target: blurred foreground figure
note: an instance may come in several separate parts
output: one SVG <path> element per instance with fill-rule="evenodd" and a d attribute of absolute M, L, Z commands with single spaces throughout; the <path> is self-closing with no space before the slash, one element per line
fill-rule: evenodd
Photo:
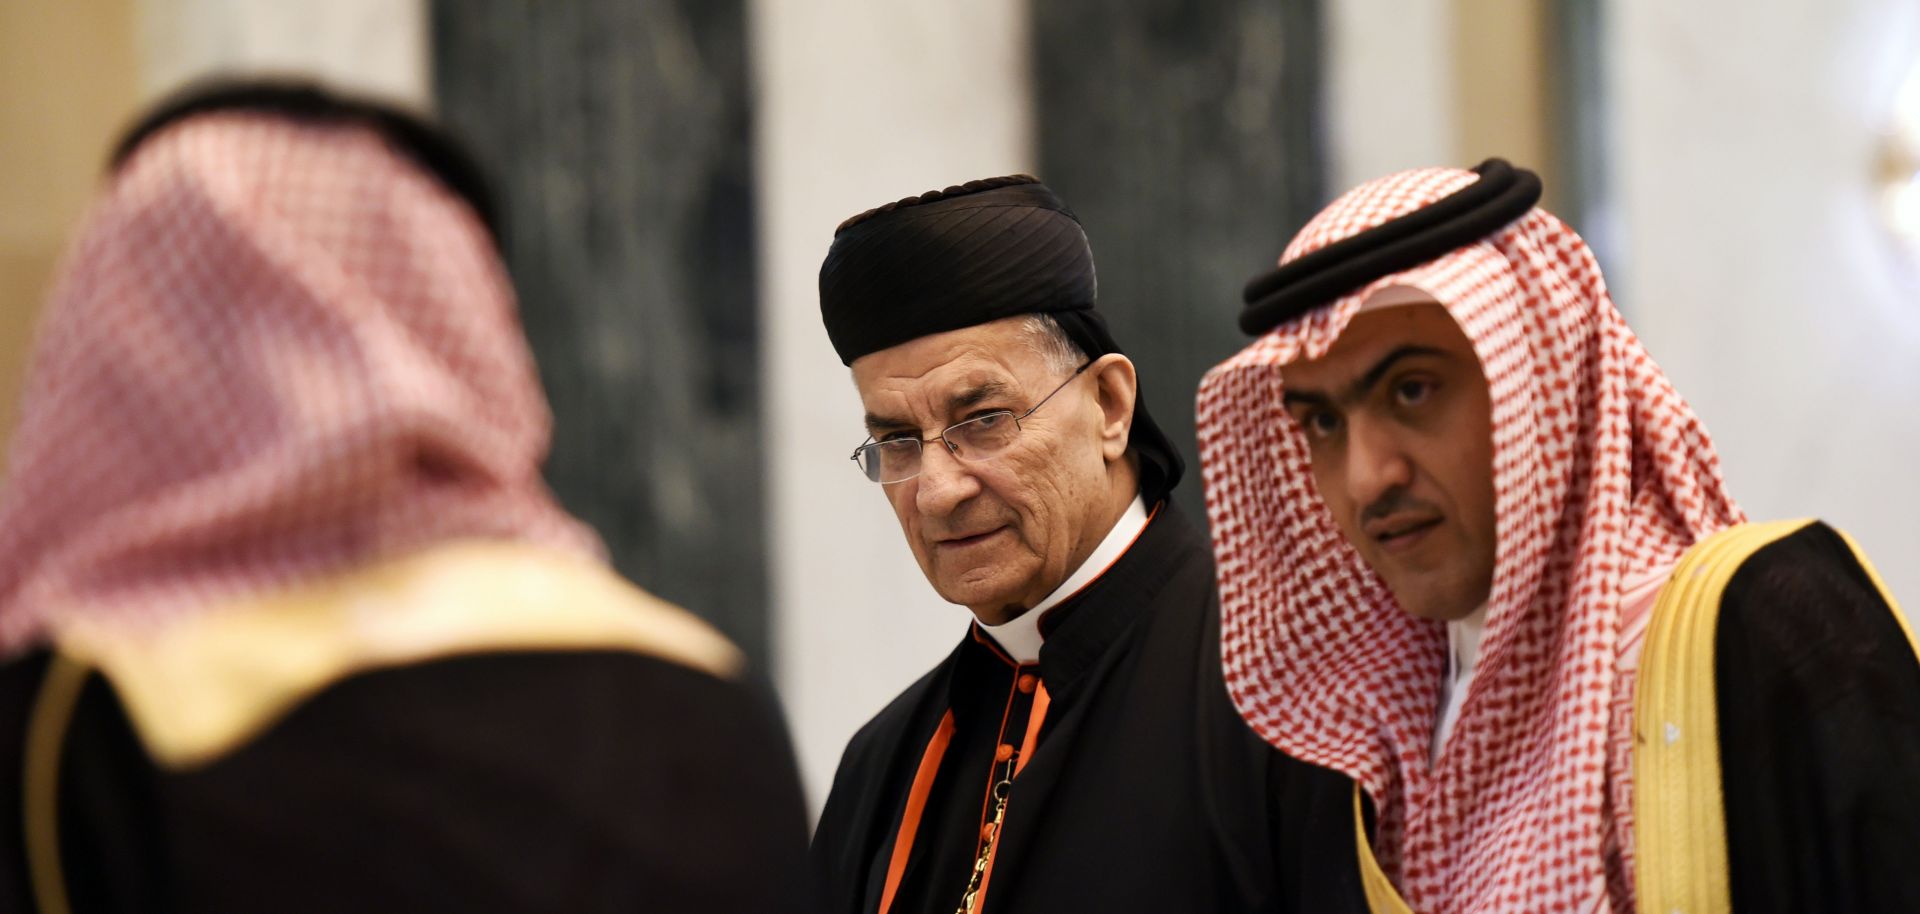
<path fill-rule="evenodd" d="M 1590 251 L 1568 227 L 1534 205 L 1541 189 L 1535 176 L 1493 159 L 1476 170 L 1428 169 L 1384 177 L 1344 195 L 1297 234 L 1274 271 L 1251 282 L 1241 327 L 1260 339 L 1210 373 L 1200 389 L 1200 433 L 1222 594 L 1226 678 L 1244 716 L 1276 747 L 1349 776 L 1345 861 L 1328 855 L 1327 874 L 1360 868 L 1366 900 L 1338 895 L 1333 881 L 1315 910 L 1455 912 L 1816 912 L 1920 910 L 1920 663 L 1903 619 L 1855 544 L 1819 521 L 1748 523 L 1727 493 L 1706 431 L 1614 309 Z"/>
<path fill-rule="evenodd" d="M 147 118 L 119 148 L 108 187 L 88 217 L 43 318 L 0 511 L 0 820 L 27 823 L 0 833 L 0 908 L 9 911 L 778 911 L 803 879 L 804 817 L 789 748 L 775 711 L 736 680 L 742 658 L 696 618 L 637 589 L 607 568 L 596 536 L 556 505 L 539 477 L 551 421 L 490 227 L 491 208 L 469 160 L 431 129 L 397 112 L 291 87 L 230 86 L 189 95 Z"/>

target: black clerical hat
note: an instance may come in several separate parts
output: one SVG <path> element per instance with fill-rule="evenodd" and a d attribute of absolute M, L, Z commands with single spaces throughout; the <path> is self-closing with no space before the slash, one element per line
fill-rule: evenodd
<path fill-rule="evenodd" d="M 844 364 L 916 338 L 1025 314 L 1050 315 L 1089 358 L 1121 351 L 1095 308 L 1097 278 L 1087 237 L 1076 217 L 1050 189 L 1031 176 L 1016 175 L 975 181 L 891 203 L 850 218 L 839 227 L 819 274 L 821 309 L 827 332 Z M 1129 444 L 1142 461 L 1142 489 L 1154 500 L 1177 484 L 1184 467 L 1178 453 L 1147 413 L 1144 396 L 1137 396 Z"/>

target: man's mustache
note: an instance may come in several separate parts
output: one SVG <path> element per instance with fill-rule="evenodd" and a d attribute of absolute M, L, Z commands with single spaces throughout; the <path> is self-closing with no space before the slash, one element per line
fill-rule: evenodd
<path fill-rule="evenodd" d="M 1441 513 L 1436 507 L 1420 499 L 1413 497 L 1405 488 L 1394 488 L 1363 509 L 1360 519 L 1362 525 L 1381 520 L 1400 514 L 1437 515 Z"/>

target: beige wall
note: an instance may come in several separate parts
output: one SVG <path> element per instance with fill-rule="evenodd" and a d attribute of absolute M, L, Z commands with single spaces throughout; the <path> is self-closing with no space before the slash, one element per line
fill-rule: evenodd
<path fill-rule="evenodd" d="M 132 0 L 64 0 L 0 4 L 0 440 L 11 430 L 32 329 L 49 278 L 70 233 L 95 188 L 107 144 L 133 112 L 138 100 L 138 62 Z"/>
<path fill-rule="evenodd" d="M 1555 82 L 1566 62 L 1554 60 L 1547 6 L 1534 0 L 1327 0 L 1326 119 L 1329 190 L 1334 193 L 1401 169 L 1442 165 L 1467 167 L 1495 154 L 1540 173 L 1546 186 L 1545 205 L 1551 210 L 1558 204 L 1554 129 Z"/>
<path fill-rule="evenodd" d="M 11 430 L 35 318 L 60 255 L 98 181 L 107 147 L 143 104 L 211 71 L 312 75 L 336 85 L 422 107 L 429 106 L 426 0 L 151 0 L 8 0 L 0 3 L 0 449 Z"/>
<path fill-rule="evenodd" d="M 1609 278 L 1637 333 L 1710 429 L 1732 493 L 1755 520 L 1817 516 L 1852 533 L 1875 560 L 1912 619 L 1920 614 L 1920 487 L 1913 478 L 1920 461 L 1920 262 L 1904 262 L 1878 206 L 1878 159 L 1887 134 L 1897 123 L 1900 85 L 1920 64 L 1920 7 L 1911 0 L 1837 0 L 1826 4 L 1762 5 L 1735 0 L 1613 0 L 1608 31 L 1610 115 L 1606 127 L 1626 271 Z"/>
<path fill-rule="evenodd" d="M 1499 156 L 1540 173 L 1544 186 L 1543 208 L 1559 212 L 1556 188 L 1560 187 L 1551 143 L 1552 89 L 1556 61 L 1551 61 L 1544 5 L 1531 0 L 1457 0 L 1452 32 L 1455 100 L 1457 111 L 1457 164 L 1471 165 L 1491 156 Z"/>
<path fill-rule="evenodd" d="M 1455 91 L 1453 32 L 1456 0 L 1325 0 L 1325 22 L 1323 119 L 1327 153 L 1327 191 L 1335 195 L 1366 181 L 1404 169 L 1455 164 L 1460 162 Z"/>

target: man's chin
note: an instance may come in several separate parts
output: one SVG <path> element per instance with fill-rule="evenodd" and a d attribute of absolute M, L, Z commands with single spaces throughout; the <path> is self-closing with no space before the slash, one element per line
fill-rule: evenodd
<path fill-rule="evenodd" d="M 1029 612 L 1031 608 L 1020 602 L 1005 602 L 996 604 L 992 603 L 981 605 L 969 605 L 968 609 L 983 625 L 994 626 L 1006 624 Z"/>
<path fill-rule="evenodd" d="M 1015 602 L 1013 595 L 1003 589 L 952 588 L 939 590 L 940 595 L 949 602 L 966 607 L 978 616 L 1001 615 L 1004 608 Z"/>
<path fill-rule="evenodd" d="M 941 596 L 949 602 L 965 607 L 985 624 L 998 625 L 1017 617 L 1025 608 L 1010 587 L 955 585 L 957 586 L 936 588 Z"/>
<path fill-rule="evenodd" d="M 1423 587 L 1416 585 L 1404 588 L 1390 586 L 1388 587 L 1394 594 L 1396 601 L 1405 612 L 1417 618 L 1440 622 L 1451 622 L 1467 617 L 1484 602 L 1484 598 L 1473 600 L 1462 597 L 1443 597 L 1436 593 L 1446 588 L 1434 586 Z"/>

